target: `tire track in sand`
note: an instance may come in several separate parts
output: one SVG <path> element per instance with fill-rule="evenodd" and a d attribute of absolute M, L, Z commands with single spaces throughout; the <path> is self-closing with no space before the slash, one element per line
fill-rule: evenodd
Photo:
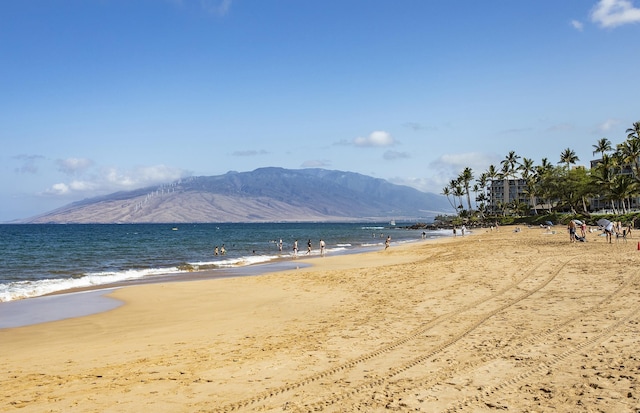
<path fill-rule="evenodd" d="M 518 348 L 518 353 L 522 354 L 527 350 L 548 342 L 548 338 L 560 332 L 585 316 L 609 305 L 618 305 L 625 309 L 621 299 L 625 291 L 635 293 L 639 276 L 635 275 L 628 278 L 612 292 L 593 305 L 553 326 L 545 328 L 543 332 L 530 335 L 524 338 L 515 337 L 509 340 L 512 344 L 511 348 L 500 350 L 489 355 L 483 355 L 471 361 L 463 363 L 455 362 L 435 372 L 430 372 L 428 378 L 417 381 L 411 381 L 411 388 L 418 388 L 425 392 L 433 390 L 433 386 L 440 385 L 455 377 L 471 373 L 482 366 L 490 365 L 501 360 L 507 360 L 514 352 L 513 347 Z M 447 409 L 446 412 L 452 412 L 465 409 L 472 405 L 480 405 L 485 399 L 501 390 L 508 388 L 525 379 L 535 374 L 542 374 L 554 366 L 587 347 L 607 339 L 622 325 L 639 313 L 640 307 L 634 307 L 630 313 L 593 336 L 554 357 L 549 361 L 537 365 L 503 380 L 498 384 L 484 388 L 475 395 L 466 397 Z M 379 388 L 380 393 L 393 393 L 393 399 L 403 399 L 403 389 L 407 387 L 396 381 L 393 390 Z M 394 400 L 386 400 L 390 405 Z"/>
<path fill-rule="evenodd" d="M 494 300 L 498 300 L 508 292 L 522 288 L 519 286 L 538 272 L 540 268 L 547 264 L 549 260 L 545 260 L 526 272 L 522 276 L 503 288 L 488 296 L 425 323 L 421 327 L 385 346 L 341 364 L 309 376 L 301 380 L 267 390 L 244 400 L 228 404 L 211 411 L 218 412 L 228 412 L 250 407 L 257 410 L 265 410 L 256 405 L 270 401 L 274 402 L 276 398 L 280 399 L 285 394 L 334 375 L 362 365 L 399 348 L 421 337 L 436 326 L 451 320 L 462 313 L 471 311 Z M 285 401 L 287 409 L 298 411 L 312 411 L 324 408 L 352 396 L 382 384 L 403 372 L 418 365 L 456 343 L 495 315 L 507 308 L 516 304 L 547 286 L 574 257 L 570 257 L 554 268 L 549 275 L 540 283 L 531 288 L 525 290 L 512 299 L 490 311 L 459 333 L 438 345 L 396 368 L 389 370 L 383 375 L 364 382 L 341 393 L 332 395 L 317 402 L 297 407 L 293 402 Z"/>
<path fill-rule="evenodd" d="M 482 403 L 487 404 L 484 400 L 488 397 L 514 386 L 518 383 L 534 375 L 542 375 L 549 371 L 552 367 L 558 365 L 586 348 L 606 340 L 612 336 L 616 330 L 632 319 L 640 314 L 640 306 L 634 306 L 627 314 L 605 327 L 598 333 L 588 338 L 557 355 L 552 357 L 551 360 L 542 363 L 535 368 L 528 370 L 503 381 L 500 383 L 483 390 L 478 394 L 474 396 L 468 396 L 459 402 L 443 411 L 446 413 L 450 413 L 462 410 L 466 410 L 470 407 Z"/>

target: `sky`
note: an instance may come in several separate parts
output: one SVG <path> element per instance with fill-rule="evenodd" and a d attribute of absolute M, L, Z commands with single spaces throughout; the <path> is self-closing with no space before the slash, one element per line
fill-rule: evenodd
<path fill-rule="evenodd" d="M 510 151 L 540 163 L 543 157 L 556 164 L 565 148 L 573 149 L 584 166 L 592 159 L 593 145 L 604 136 L 615 145 L 627 139 L 625 131 L 640 119 L 640 0 L 307 0 L 7 0 L 0 3 L 0 223 L 31 217 L 82 199 L 174 181 L 189 176 L 210 176 L 271 166 L 295 169 L 314 167 L 360 173 L 437 194 L 468 165 L 477 177 L 492 164 L 498 166 Z"/>

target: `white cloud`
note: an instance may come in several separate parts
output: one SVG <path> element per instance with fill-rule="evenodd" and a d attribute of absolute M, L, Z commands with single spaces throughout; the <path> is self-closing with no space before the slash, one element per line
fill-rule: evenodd
<path fill-rule="evenodd" d="M 107 168 L 103 170 L 103 176 L 104 182 L 108 184 L 113 187 L 119 187 L 125 189 L 134 187 L 139 180 L 133 177 L 129 172 L 125 171 L 120 171 L 116 168 L 112 167 L 113 168 Z"/>
<path fill-rule="evenodd" d="M 583 31 L 583 28 L 584 26 L 582 22 L 576 20 L 572 20 L 571 23 L 571 24 L 575 29 L 579 31 Z"/>
<path fill-rule="evenodd" d="M 63 183 L 58 183 L 56 184 L 55 184 L 50 188 L 45 191 L 45 194 L 50 195 L 67 195 L 70 191 L 69 186 Z"/>
<path fill-rule="evenodd" d="M 607 133 L 620 124 L 620 121 L 616 119 L 608 119 L 601 123 L 601 124 L 597 125 L 595 133 L 598 134 L 603 133 Z"/>
<path fill-rule="evenodd" d="M 68 158 L 66 159 L 58 159 L 56 162 L 58 166 L 59 171 L 65 174 L 72 175 L 84 172 L 86 170 L 94 164 L 91 160 L 83 158 Z"/>
<path fill-rule="evenodd" d="M 68 183 L 57 183 L 44 191 L 44 195 L 71 197 L 83 196 L 84 197 L 101 195 L 122 190 L 131 190 L 143 187 L 169 183 L 189 175 L 186 171 L 162 165 L 156 165 L 154 166 L 143 166 L 128 170 L 121 170 L 115 167 L 103 168 L 96 174 L 90 176 L 83 180 L 74 180 Z"/>
<path fill-rule="evenodd" d="M 452 179 L 454 179 L 467 167 L 471 167 L 475 180 L 488 169 L 489 165 L 493 164 L 498 167 L 501 159 L 497 154 L 487 153 L 472 152 L 470 153 L 444 154 L 428 165 L 427 179 L 422 182 L 427 191 L 439 193 Z"/>
<path fill-rule="evenodd" d="M 355 146 L 366 147 L 382 147 L 391 146 L 395 144 L 395 140 L 388 132 L 382 131 L 374 131 L 367 137 L 359 137 L 355 138 L 353 142 Z"/>
<path fill-rule="evenodd" d="M 88 181 L 84 181 L 74 180 L 68 184 L 64 183 L 58 183 L 53 185 L 43 193 L 47 195 L 60 196 L 66 196 L 81 193 L 86 193 L 92 191 L 94 191 L 97 187 L 96 183 Z"/>
<path fill-rule="evenodd" d="M 404 177 L 394 177 L 386 180 L 394 184 L 408 186 L 419 190 L 424 192 L 428 192 L 439 193 L 440 189 L 439 185 L 431 178 Z"/>
<path fill-rule="evenodd" d="M 627 24 L 640 22 L 640 9 L 635 7 L 630 0 L 600 0 L 593 9 L 591 15 L 591 20 L 602 27 L 611 28 Z"/>
<path fill-rule="evenodd" d="M 94 190 L 97 188 L 97 184 L 93 182 L 87 181 L 73 180 L 69 185 L 70 190 L 74 191 L 75 192 L 85 192 Z"/>
<path fill-rule="evenodd" d="M 472 152 L 470 153 L 444 154 L 426 166 L 426 168 L 419 173 L 423 176 L 417 177 L 394 177 L 386 179 L 394 184 L 410 186 L 424 192 L 429 192 L 437 194 L 441 193 L 443 188 L 453 179 L 457 178 L 465 167 L 471 167 L 474 177 L 474 182 L 483 173 L 488 169 L 489 165 L 493 164 L 499 166 L 501 158 L 498 154 Z"/>
<path fill-rule="evenodd" d="M 145 186 L 171 182 L 185 176 L 184 171 L 180 169 L 166 166 L 167 165 L 157 165 L 153 166 L 146 166 L 138 167 L 130 171 L 125 171 L 119 175 L 123 178 L 122 182 L 127 186 L 136 187 L 141 187 Z"/>
<path fill-rule="evenodd" d="M 430 163 L 429 167 L 436 169 L 440 169 L 457 170 L 456 174 L 462 171 L 465 167 L 469 167 L 473 170 L 482 172 L 491 164 L 500 163 L 500 157 L 495 154 L 472 152 L 470 153 L 444 154 L 434 161 Z"/>

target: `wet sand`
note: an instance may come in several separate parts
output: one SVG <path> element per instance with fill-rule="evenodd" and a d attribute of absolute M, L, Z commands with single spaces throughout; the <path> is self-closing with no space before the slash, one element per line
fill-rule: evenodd
<path fill-rule="evenodd" d="M 587 235 L 588 242 L 571 244 L 563 228 L 552 235 L 537 227 L 516 232 L 509 226 L 496 231 L 480 230 L 470 236 L 415 243 L 370 253 L 311 259 L 315 266 L 250 277 L 141 285 L 117 289 L 108 295 L 126 304 L 98 314 L 35 325 L 0 330 L 0 412 L 134 412 L 287 411 L 300 412 L 399 411 L 448 412 L 459 411 L 576 412 L 640 412 L 640 286 L 638 238 L 610 245 L 595 233 Z"/>

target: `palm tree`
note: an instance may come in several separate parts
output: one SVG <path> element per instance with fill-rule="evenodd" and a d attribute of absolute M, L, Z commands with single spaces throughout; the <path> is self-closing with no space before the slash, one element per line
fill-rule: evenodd
<path fill-rule="evenodd" d="M 606 138 L 602 138 L 597 141 L 597 144 L 591 146 L 594 148 L 593 155 L 595 155 L 598 153 L 604 154 L 607 152 L 612 151 L 612 149 L 611 142 Z"/>
<path fill-rule="evenodd" d="M 502 201 L 503 205 L 508 205 L 510 197 L 509 196 L 509 179 L 510 173 L 509 164 L 502 160 L 501 164 L 502 166 L 499 173 L 499 177 L 503 180 L 504 184 L 503 183 L 504 189 L 503 197 Z"/>
<path fill-rule="evenodd" d="M 479 204 L 482 212 L 486 209 L 486 204 L 485 204 L 488 199 L 487 195 L 488 177 L 487 172 L 483 172 L 476 181 L 477 185 L 474 188 L 474 192 L 477 186 L 476 197 L 476 207 L 478 210 Z M 485 215 L 482 213 L 483 216 Z"/>
<path fill-rule="evenodd" d="M 626 131 L 627 135 L 627 139 L 640 139 L 640 121 L 636 121 L 638 122 L 634 122 L 632 128 L 628 128 Z"/>
<path fill-rule="evenodd" d="M 529 195 L 529 206 L 533 209 L 535 214 L 537 214 L 537 210 L 535 207 L 535 192 L 536 170 L 534 166 L 534 161 L 529 158 L 523 158 L 521 166 L 521 173 L 522 179 L 526 182 L 527 188 L 527 192 Z"/>
<path fill-rule="evenodd" d="M 449 187 L 449 192 L 454 200 L 455 203 L 454 208 L 459 214 L 463 208 L 462 203 L 462 196 L 464 196 L 464 190 L 460 182 L 459 178 L 457 179 L 453 179 L 449 182 L 448 189 Z"/>
<path fill-rule="evenodd" d="M 566 148 L 560 155 L 560 161 L 557 163 L 565 163 L 567 168 L 568 169 L 569 169 L 571 164 L 575 164 L 579 159 L 575 152 L 571 149 L 570 148 Z"/>
<path fill-rule="evenodd" d="M 478 199 L 479 195 L 478 195 L 481 189 L 481 186 L 477 183 L 475 183 L 472 188 L 472 189 L 474 193 L 474 202 L 477 210 L 478 204 Z"/>
<path fill-rule="evenodd" d="M 542 158 L 540 166 L 538 167 L 539 169 L 538 174 L 543 173 L 549 171 L 553 166 L 548 159 L 549 158 Z"/>
<path fill-rule="evenodd" d="M 520 159 L 520 155 L 516 155 L 515 151 L 510 151 L 503 161 L 501 161 L 502 168 L 502 172 L 505 180 L 505 195 L 504 200 L 505 204 L 509 203 L 509 177 L 515 178 L 515 173 L 517 170 L 516 165 L 518 165 L 518 159 Z M 518 188 L 517 187 L 517 181 L 516 184 L 516 195 L 515 199 L 517 199 Z"/>
<path fill-rule="evenodd" d="M 462 198 L 465 194 L 464 189 L 460 183 L 457 183 L 455 187 L 453 189 L 453 196 L 458 198 L 458 205 L 457 210 L 458 208 L 460 214 L 463 210 L 462 200 Z"/>
<path fill-rule="evenodd" d="M 499 174 L 494 165 L 492 163 L 488 168 L 486 172 L 486 176 L 489 181 L 491 186 L 489 187 L 493 188 L 493 182 L 498 178 Z M 492 210 L 495 206 L 495 201 L 493 197 L 489 196 L 489 200 Z"/>
<path fill-rule="evenodd" d="M 452 195 L 449 186 L 445 186 L 442 191 L 442 195 L 444 195 L 446 196 L 448 201 L 454 210 L 456 210 L 456 208 L 452 201 L 451 202 L 450 196 Z"/>
<path fill-rule="evenodd" d="M 618 151 L 621 156 L 621 160 L 623 163 L 631 165 L 633 170 L 634 175 L 637 180 L 640 180 L 640 138 L 631 137 L 622 143 L 617 146 Z"/>
<path fill-rule="evenodd" d="M 621 206 L 622 213 L 627 213 L 628 209 L 625 201 L 637 192 L 637 182 L 633 178 L 628 175 L 616 175 L 613 180 L 611 190 L 612 198 L 618 201 L 618 205 Z"/>
<path fill-rule="evenodd" d="M 553 205 L 552 206 L 553 200 L 557 194 L 557 181 L 555 178 L 557 174 L 557 168 L 549 162 L 548 158 L 543 158 L 540 165 L 536 166 L 536 192 L 546 206 L 548 211 L 551 214 Z"/>
<path fill-rule="evenodd" d="M 592 170 L 591 173 L 591 178 L 594 185 L 597 188 L 598 198 L 602 198 L 603 200 L 611 202 L 611 207 L 615 209 L 615 205 L 613 203 L 612 190 L 615 165 L 615 158 L 607 154 L 603 154 L 602 158 Z"/>
<path fill-rule="evenodd" d="M 470 195 L 470 183 L 473 178 L 473 174 L 471 168 L 466 167 L 460 175 L 458 180 L 463 186 L 465 190 L 466 194 L 468 207 L 468 211 L 471 212 L 472 210 Z"/>

